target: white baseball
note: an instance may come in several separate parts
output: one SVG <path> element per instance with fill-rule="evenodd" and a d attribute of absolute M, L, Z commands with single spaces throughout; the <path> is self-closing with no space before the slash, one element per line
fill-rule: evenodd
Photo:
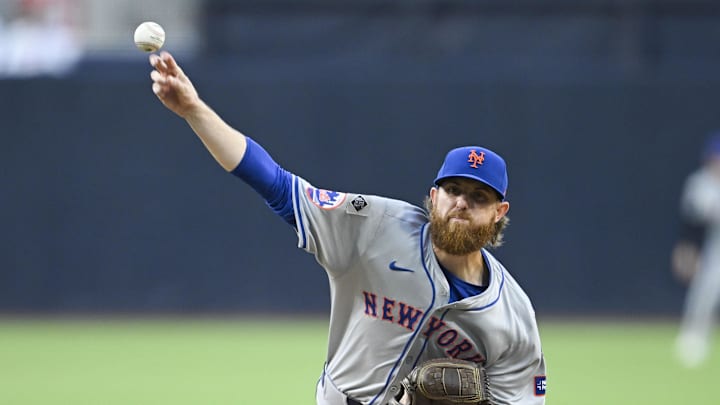
<path fill-rule="evenodd" d="M 134 33 L 134 42 L 139 49 L 145 52 L 154 52 L 158 50 L 163 46 L 165 39 L 165 31 L 160 25 L 154 22 L 148 21 L 140 24 L 136 29 Z"/>

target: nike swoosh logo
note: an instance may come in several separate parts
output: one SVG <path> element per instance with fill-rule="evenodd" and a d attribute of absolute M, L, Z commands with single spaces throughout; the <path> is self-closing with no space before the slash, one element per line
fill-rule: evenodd
<path fill-rule="evenodd" d="M 396 261 L 392 261 L 389 265 L 389 269 L 394 271 L 409 272 L 414 272 L 414 270 L 397 266 L 396 263 Z"/>

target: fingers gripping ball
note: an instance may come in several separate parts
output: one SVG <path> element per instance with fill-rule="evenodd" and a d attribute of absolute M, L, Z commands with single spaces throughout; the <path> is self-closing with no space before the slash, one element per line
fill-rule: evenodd
<path fill-rule="evenodd" d="M 480 367 L 474 363 L 462 360 L 446 358 L 441 358 L 428 361 L 416 367 L 402 382 L 405 393 L 409 395 L 411 404 L 415 405 L 432 404 L 464 404 L 493 405 L 493 400 L 489 390 L 487 378 L 484 368 Z"/>
<path fill-rule="evenodd" d="M 134 42 L 139 49 L 145 52 L 154 52 L 158 50 L 163 46 L 165 39 L 165 31 L 160 25 L 154 22 L 148 21 L 140 24 L 136 29 L 134 33 Z"/>

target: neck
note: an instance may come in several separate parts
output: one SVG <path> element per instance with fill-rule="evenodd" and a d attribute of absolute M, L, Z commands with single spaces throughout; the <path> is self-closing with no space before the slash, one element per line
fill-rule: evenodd
<path fill-rule="evenodd" d="M 433 245 L 433 250 L 438 261 L 445 269 L 464 281 L 473 284 L 482 286 L 487 285 L 489 277 L 481 251 L 474 252 L 467 255 L 453 255 Z"/>

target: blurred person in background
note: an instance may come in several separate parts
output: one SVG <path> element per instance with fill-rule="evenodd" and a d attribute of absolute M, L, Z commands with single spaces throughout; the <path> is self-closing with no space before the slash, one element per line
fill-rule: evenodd
<path fill-rule="evenodd" d="M 16 16 L 0 26 L 0 77 L 14 77 L 23 78 L 37 76 L 61 76 L 70 72 L 83 56 L 83 46 L 75 32 L 71 22 L 71 0 L 15 0 L 9 7 L 5 4 L 4 11 Z"/>
<path fill-rule="evenodd" d="M 714 320 L 720 298 L 720 132 L 715 132 L 708 138 L 703 154 L 703 165 L 686 179 L 681 199 L 681 232 L 672 254 L 672 265 L 674 273 L 681 281 L 689 283 L 680 330 L 676 343 L 676 351 L 678 358 L 683 365 L 690 368 L 699 366 L 707 359 L 711 342 Z"/>

